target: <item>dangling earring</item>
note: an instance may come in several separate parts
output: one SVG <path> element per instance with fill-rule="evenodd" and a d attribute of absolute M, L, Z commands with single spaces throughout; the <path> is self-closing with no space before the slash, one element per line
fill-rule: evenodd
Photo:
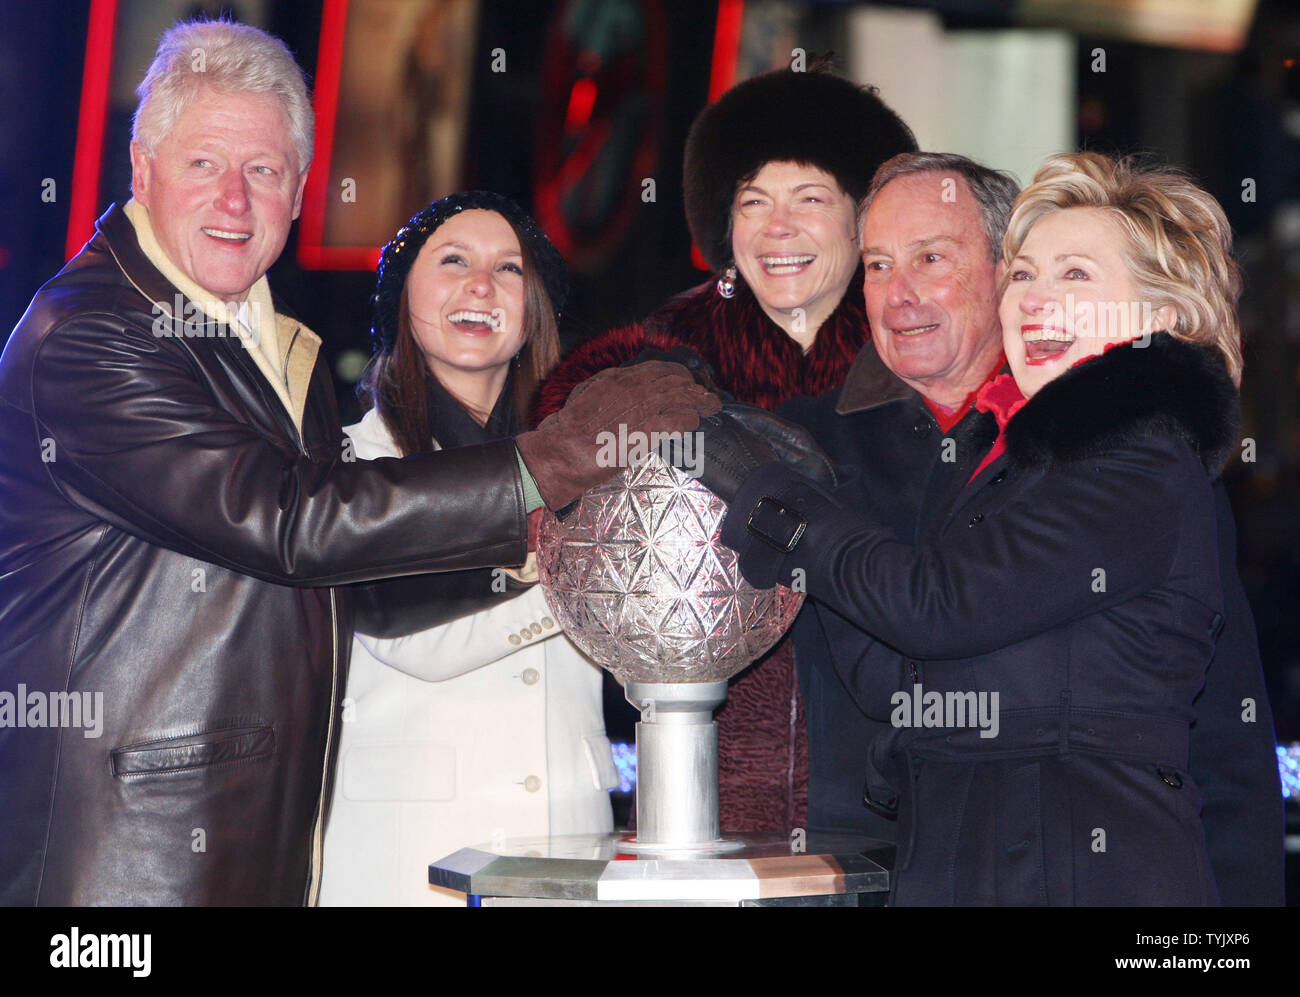
<path fill-rule="evenodd" d="M 737 270 L 734 265 L 729 265 L 719 278 L 716 285 L 718 293 L 725 299 L 729 299 L 733 298 L 736 292 Z"/>

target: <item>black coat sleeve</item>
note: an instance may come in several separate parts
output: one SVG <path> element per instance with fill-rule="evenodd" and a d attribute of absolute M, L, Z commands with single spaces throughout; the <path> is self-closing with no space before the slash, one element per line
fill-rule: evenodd
<path fill-rule="evenodd" d="M 1180 526 L 1177 510 L 1198 476 L 1209 503 L 1209 484 L 1189 448 L 1178 440 L 1156 438 L 1115 451 L 1074 471 L 1058 470 L 978 529 L 965 530 L 939 546 L 914 548 L 895 539 L 892 533 L 780 464 L 768 464 L 749 476 L 723 522 L 721 541 L 738 552 L 742 572 L 752 584 L 763 588 L 801 575 L 807 592 L 856 625 L 904 653 L 929 658 L 957 658 L 991 652 L 1051 628 L 1114 606 L 1160 583 L 1169 572 Z M 800 514 L 807 524 L 794 550 L 783 554 L 756 537 L 745 527 L 751 511 L 767 496 Z M 1093 591 L 1094 568 L 1106 565 L 1106 591 Z"/>

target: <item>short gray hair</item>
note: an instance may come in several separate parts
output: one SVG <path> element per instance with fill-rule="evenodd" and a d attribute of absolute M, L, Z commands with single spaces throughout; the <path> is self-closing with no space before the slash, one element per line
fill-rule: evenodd
<path fill-rule="evenodd" d="M 1018 183 L 1007 173 L 989 168 L 959 154 L 918 152 L 899 154 L 886 161 L 877 170 L 859 209 L 858 228 L 860 233 L 868 209 L 874 198 L 885 185 L 901 177 L 929 173 L 952 173 L 964 178 L 978 204 L 983 229 L 988 241 L 991 258 L 996 262 L 1002 259 L 1001 247 L 1008 224 L 1012 206 L 1019 193 Z"/>
<path fill-rule="evenodd" d="M 270 95 L 278 99 L 288 119 L 291 139 L 297 152 L 299 172 L 305 171 L 313 159 L 314 119 L 305 76 L 282 41 L 257 28 L 227 20 L 195 20 L 176 23 L 162 35 L 156 55 L 137 91 L 140 101 L 133 119 L 132 138 L 151 155 L 204 85 L 225 93 Z"/>

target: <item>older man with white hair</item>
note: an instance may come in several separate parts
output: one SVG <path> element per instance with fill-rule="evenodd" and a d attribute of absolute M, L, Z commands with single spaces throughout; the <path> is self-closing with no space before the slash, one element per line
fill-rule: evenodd
<path fill-rule="evenodd" d="M 0 904 L 299 904 L 315 902 L 352 628 L 346 583 L 402 574 L 524 562 L 527 512 L 543 503 L 558 508 L 619 469 L 598 466 L 595 439 L 622 424 L 646 431 L 688 431 L 719 403 L 673 364 L 648 364 L 608 373 L 539 429 L 510 441 L 395 460 L 351 461 L 318 338 L 274 300 L 265 277 L 298 214 L 312 147 L 312 117 L 303 75 L 282 43 L 255 28 L 222 21 L 179 24 L 167 32 L 142 86 L 131 147 L 134 200 L 104 214 L 87 246 L 37 294 L 0 358 L 0 807 Z"/>

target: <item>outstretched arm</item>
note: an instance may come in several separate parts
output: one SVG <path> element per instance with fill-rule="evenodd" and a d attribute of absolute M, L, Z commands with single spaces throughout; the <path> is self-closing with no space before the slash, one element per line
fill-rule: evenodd
<path fill-rule="evenodd" d="M 820 487 L 780 464 L 770 463 L 749 475 L 732 502 L 720 538 L 739 552 L 741 569 L 751 583 L 764 587 L 802 575 L 808 592 L 856 625 L 907 654 L 936 658 L 960 657 L 989 652 L 1065 622 L 1102 610 L 1159 585 L 1168 575 L 1183 503 L 1188 502 L 1187 476 L 1178 466 L 1196 460 L 1184 443 L 1155 437 L 1087 462 L 1056 470 L 1017 500 L 936 547 L 912 548 Z M 1106 571 L 1105 591 L 1093 590 L 1098 567 Z"/>

